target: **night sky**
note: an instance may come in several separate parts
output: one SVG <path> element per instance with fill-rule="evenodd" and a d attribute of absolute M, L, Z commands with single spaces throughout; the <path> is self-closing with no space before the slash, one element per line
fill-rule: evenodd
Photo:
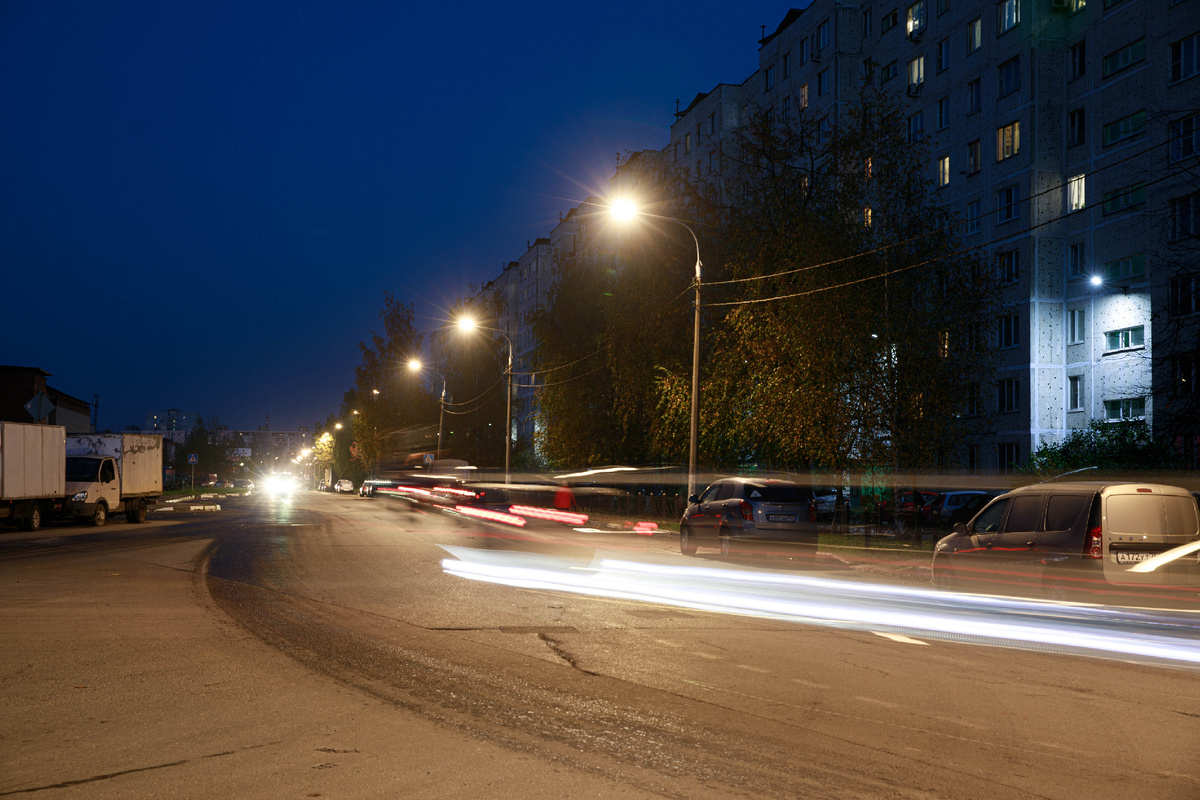
<path fill-rule="evenodd" d="M 471 4 L 210 0 L 204 3 L 0 0 L 0 363 L 45 368 L 55 388 L 88 401 L 100 394 L 99 427 L 117 429 L 169 408 L 198 412 L 233 428 L 310 426 L 335 411 L 359 361 L 357 344 L 377 328 L 385 290 L 414 305 L 420 328 L 433 330 L 453 300 L 492 279 L 571 207 L 607 184 L 618 152 L 665 146 L 675 107 L 720 82 L 741 82 L 755 69 L 762 24 L 771 33 L 786 14 L 789 3 L 748 1 Z"/>

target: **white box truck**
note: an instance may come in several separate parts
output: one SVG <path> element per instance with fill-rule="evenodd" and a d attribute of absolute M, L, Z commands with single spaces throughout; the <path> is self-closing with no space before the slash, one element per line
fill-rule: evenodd
<path fill-rule="evenodd" d="M 73 435 L 66 438 L 66 494 L 65 511 L 74 517 L 88 520 L 95 526 L 103 526 L 111 514 L 124 513 L 126 520 L 133 523 L 144 522 L 149 508 L 157 503 L 162 493 L 162 435 L 131 433 Z"/>
<path fill-rule="evenodd" d="M 61 511 L 65 496 L 65 427 L 0 421 L 0 519 L 9 519 L 30 532 L 39 529 L 44 521 L 53 518 Z"/>

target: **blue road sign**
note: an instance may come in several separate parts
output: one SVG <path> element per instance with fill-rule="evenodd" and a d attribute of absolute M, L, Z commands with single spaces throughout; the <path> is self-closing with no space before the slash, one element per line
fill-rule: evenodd
<path fill-rule="evenodd" d="M 423 463 L 426 465 L 432 465 L 434 461 L 434 454 L 425 454 L 423 457 Z"/>
<path fill-rule="evenodd" d="M 188 464 L 194 464 L 198 463 L 198 454 L 188 454 Z"/>

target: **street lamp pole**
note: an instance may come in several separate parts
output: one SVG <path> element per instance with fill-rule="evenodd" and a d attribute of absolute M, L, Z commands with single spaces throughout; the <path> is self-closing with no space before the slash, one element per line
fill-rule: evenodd
<path fill-rule="evenodd" d="M 435 462 L 440 461 L 440 457 L 442 448 L 442 438 L 445 408 L 446 378 L 444 372 L 430 367 L 424 367 L 420 361 L 415 358 L 409 361 L 409 370 L 418 371 L 422 369 L 427 369 L 441 377 L 443 383 L 439 401 L 439 423 L 436 448 L 435 453 Z"/>
<path fill-rule="evenodd" d="M 689 498 L 695 495 L 697 490 L 698 435 L 699 409 L 699 375 L 700 353 L 702 267 L 699 241 L 695 232 L 686 222 L 675 218 L 644 212 L 637 208 L 633 202 L 628 200 L 617 200 L 610 205 L 609 210 L 617 219 L 627 221 L 639 215 L 675 223 L 686 229 L 693 238 L 696 252 L 694 283 L 694 317 L 690 415 L 688 481 L 687 493 Z"/>
<path fill-rule="evenodd" d="M 467 331 L 474 329 L 486 330 L 498 334 L 504 338 L 508 347 L 508 356 L 506 370 L 506 419 L 504 435 L 505 441 L 505 484 L 511 484 L 511 437 L 512 411 L 513 345 L 508 335 L 498 328 L 490 328 L 477 325 L 474 320 L 468 317 L 461 317 L 457 323 L 460 329 Z"/>

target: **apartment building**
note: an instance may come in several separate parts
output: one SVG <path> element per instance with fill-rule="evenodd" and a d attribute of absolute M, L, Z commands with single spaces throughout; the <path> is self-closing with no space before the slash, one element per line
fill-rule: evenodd
<path fill-rule="evenodd" d="M 677 114 L 666 153 L 701 177 L 721 167 L 722 144 L 737 125 L 762 112 L 783 118 L 806 114 L 819 135 L 835 126 L 864 79 L 894 90 L 906 106 L 908 138 L 930 150 L 929 179 L 942 203 L 962 216 L 964 243 L 981 248 L 1000 272 L 1004 301 L 996 319 L 979 321 L 1000 352 L 995 377 L 977 393 L 993 422 L 989 433 L 964 442 L 951 458 L 969 472 L 1010 471 L 1041 444 L 1056 442 L 1095 419 L 1145 418 L 1155 424 L 1155 406 L 1190 394 L 1195 375 L 1195 332 L 1173 336 L 1154 351 L 1154 329 L 1184 329 L 1175 318 L 1200 314 L 1200 269 L 1177 244 L 1200 231 L 1200 183 L 1194 172 L 1200 137 L 1195 121 L 1200 102 L 1200 18 L 1193 0 L 929 0 L 851 3 L 815 0 L 805 10 L 790 10 L 776 30 L 759 42 L 759 69 L 739 84 L 721 84 Z M 1187 452 L 1197 452 L 1199 428 L 1176 438 Z"/>

